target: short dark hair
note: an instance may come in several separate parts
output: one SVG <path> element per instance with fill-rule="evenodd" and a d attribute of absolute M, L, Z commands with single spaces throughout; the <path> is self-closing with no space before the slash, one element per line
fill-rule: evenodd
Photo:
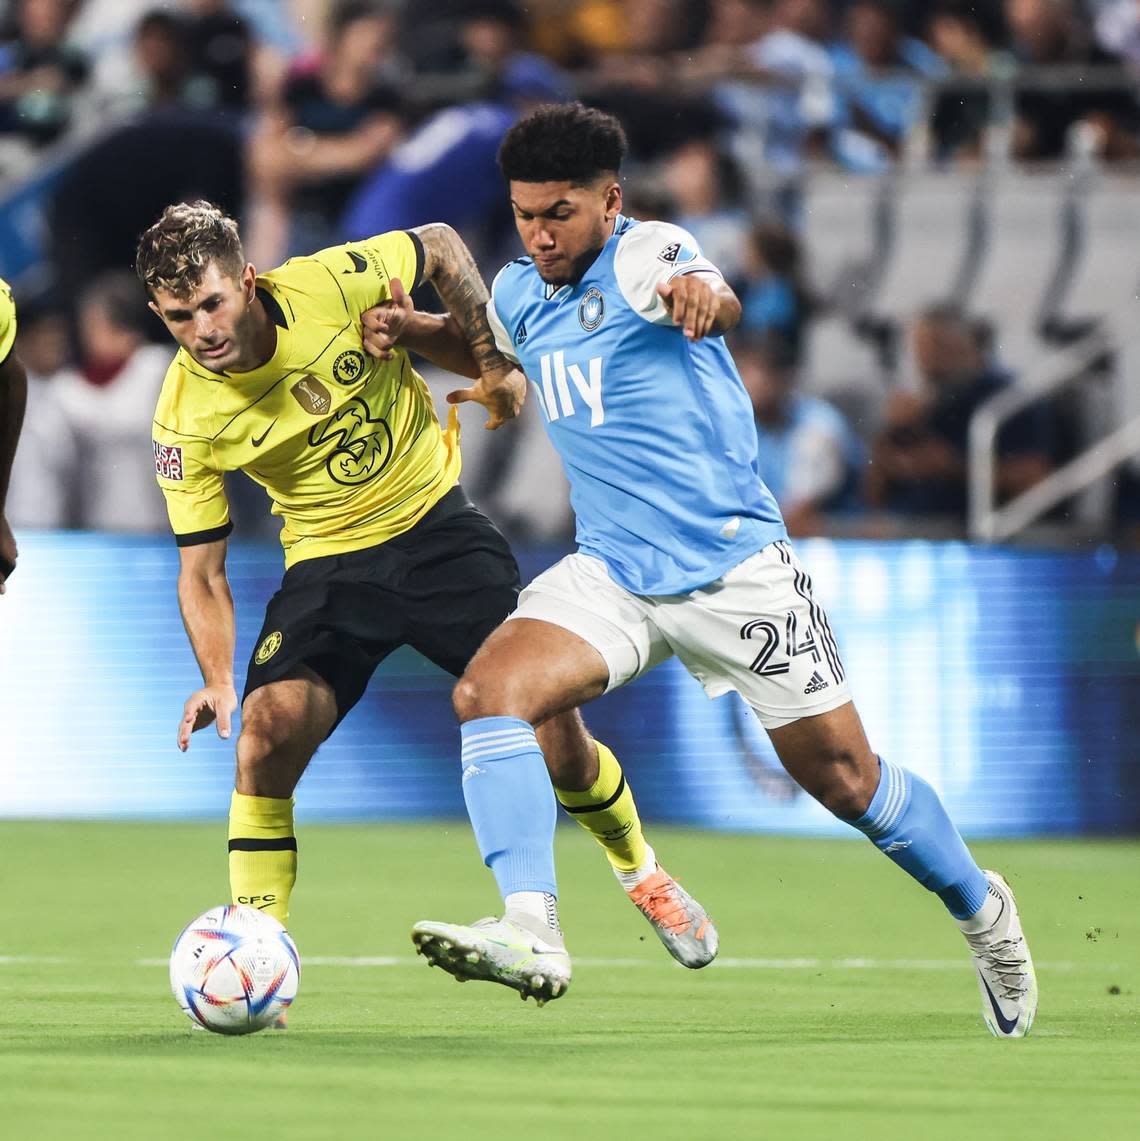
<path fill-rule="evenodd" d="M 625 132 L 616 117 L 576 102 L 568 104 L 551 104 L 541 106 L 525 116 L 509 129 L 499 149 L 498 162 L 507 181 L 536 182 L 569 182 L 574 185 L 586 185 L 605 174 L 617 174 L 628 149 Z"/>

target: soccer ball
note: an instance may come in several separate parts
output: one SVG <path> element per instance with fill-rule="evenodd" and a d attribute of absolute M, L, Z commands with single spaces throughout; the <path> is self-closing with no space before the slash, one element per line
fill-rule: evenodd
<path fill-rule="evenodd" d="M 221 1034 L 234 1035 L 253 1033 L 270 1025 L 290 1006 L 298 990 L 300 965 L 296 947 L 283 926 L 276 919 L 252 907 L 243 905 L 224 905 L 210 909 L 192 921 L 175 940 L 170 959 L 170 985 L 175 998 L 188 1017 L 201 1027 Z"/>

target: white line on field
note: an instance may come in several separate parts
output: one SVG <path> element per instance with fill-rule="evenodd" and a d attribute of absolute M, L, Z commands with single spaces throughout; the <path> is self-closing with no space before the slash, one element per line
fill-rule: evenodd
<path fill-rule="evenodd" d="M 968 957 L 957 959 L 888 959 L 854 958 L 829 959 L 817 958 L 719 958 L 710 966 L 723 969 L 766 970 L 893 970 L 898 969 L 921 970 L 961 970 L 969 965 Z M 416 957 L 372 956 L 302 956 L 302 963 L 308 967 L 351 967 L 355 968 L 404 967 L 420 964 L 422 960 Z M 602 958 L 574 957 L 574 966 L 606 968 L 672 968 L 680 965 L 664 959 Z M 1082 965 L 1071 962 L 1044 962 L 1036 965 L 1044 970 L 1067 971 L 1080 969 Z M 164 958 L 141 958 L 134 963 L 141 967 L 166 967 L 169 961 Z M 1101 969 L 1114 969 L 1114 964 L 1094 964 Z M 38 962 L 47 960 L 22 959 L 21 962 Z"/>

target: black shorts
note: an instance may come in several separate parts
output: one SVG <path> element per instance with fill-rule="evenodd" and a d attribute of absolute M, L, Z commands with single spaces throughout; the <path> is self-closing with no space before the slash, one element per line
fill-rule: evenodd
<path fill-rule="evenodd" d="M 337 724 L 359 700 L 378 665 L 394 650 L 407 644 L 452 675 L 459 676 L 484 640 L 514 609 L 520 588 L 519 571 L 508 544 L 493 523 L 468 501 L 461 487 L 453 488 L 410 530 L 368 549 L 300 561 L 285 572 L 281 587 L 270 601 L 248 666 L 243 701 L 253 690 L 283 678 L 301 664 L 308 666 L 332 686 L 337 700 Z"/>

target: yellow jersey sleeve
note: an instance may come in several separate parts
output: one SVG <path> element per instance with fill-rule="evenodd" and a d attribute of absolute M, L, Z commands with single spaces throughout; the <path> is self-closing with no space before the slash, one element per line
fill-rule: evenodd
<path fill-rule="evenodd" d="M 194 431 L 199 427 L 181 406 L 185 400 L 184 380 L 176 360 L 171 367 L 156 410 L 153 428 L 153 447 L 156 477 L 165 500 L 170 523 L 179 546 L 192 546 L 225 538 L 232 530 L 222 473 L 213 462 L 213 440 Z"/>
<path fill-rule="evenodd" d="M 392 231 L 368 239 L 322 250 L 312 256 L 315 260 L 323 264 L 334 276 L 343 295 L 347 310 L 354 317 L 391 296 L 389 282 L 398 277 L 408 294 L 419 285 L 423 276 L 424 253 L 419 237 L 410 231 Z"/>
<path fill-rule="evenodd" d="M 10 287 L 4 280 L 0 278 L 0 365 L 7 360 L 12 351 L 17 329 L 16 313 Z"/>

